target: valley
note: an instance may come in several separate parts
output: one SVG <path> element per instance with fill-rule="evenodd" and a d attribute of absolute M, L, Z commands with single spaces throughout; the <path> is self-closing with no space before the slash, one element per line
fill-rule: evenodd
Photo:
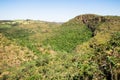
<path fill-rule="evenodd" d="M 104 16 L 93 14 L 83 14 L 85 15 L 81 15 L 74 17 L 76 18 L 71 19 L 67 22 L 61 23 L 54 22 L 50 22 L 35 20 L 29 20 L 31 19 L 24 20 L 0 20 L 0 80 L 119 80 L 120 78 L 120 16 Z"/>

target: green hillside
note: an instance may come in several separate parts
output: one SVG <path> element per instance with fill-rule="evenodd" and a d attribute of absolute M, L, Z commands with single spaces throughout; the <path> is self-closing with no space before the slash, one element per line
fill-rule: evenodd
<path fill-rule="evenodd" d="M 119 80 L 120 78 L 120 17 L 118 16 L 103 16 L 92 14 L 87 14 L 83 15 L 79 15 L 65 23 L 59 23 L 30 20 L 15 20 L 11 21 L 1 20 L 0 23 L 0 80 Z"/>
<path fill-rule="evenodd" d="M 44 43 L 51 46 L 54 50 L 70 52 L 73 50 L 74 50 L 74 49 L 78 44 L 82 44 L 83 42 L 87 41 L 92 37 L 92 33 L 89 28 L 87 28 L 84 24 L 70 23 L 72 22 L 68 23 L 70 22 L 63 24 L 60 28 L 58 32 L 53 37 L 48 39 L 44 41 Z"/>

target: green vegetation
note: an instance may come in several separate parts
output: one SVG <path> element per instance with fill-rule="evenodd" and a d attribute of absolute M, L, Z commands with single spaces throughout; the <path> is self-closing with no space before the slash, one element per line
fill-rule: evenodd
<path fill-rule="evenodd" d="M 12 22 L 16 22 L 14 21 L 6 22 L 0 22 L 0 62 L 0 80 L 119 80 L 120 78 L 120 22 L 120 17 L 118 16 L 103 16 L 88 14 L 84 15 L 82 15 L 78 16 L 63 24 L 46 22 L 38 21 L 34 21 L 30 20 L 22 21 L 13 24 Z"/>
<path fill-rule="evenodd" d="M 89 28 L 88 29 L 85 25 L 81 25 L 81 26 L 78 24 L 72 24 L 70 23 L 66 25 L 62 25 L 58 33 L 56 33 L 56 35 L 51 38 L 44 41 L 45 44 L 52 46 L 52 47 L 54 50 L 70 52 L 73 50 L 74 50 L 75 47 L 79 44 L 81 44 L 86 41 L 90 39 L 92 35 L 92 33 Z"/>
<path fill-rule="evenodd" d="M 7 38 L 18 43 L 20 45 L 25 47 L 25 46 L 37 53 L 39 53 L 35 46 L 33 45 L 34 41 L 30 41 L 29 36 L 33 34 L 33 32 L 32 34 L 30 30 L 17 27 L 14 26 L 13 28 L 12 25 L 1 25 L 0 28 L 0 32 L 4 34 Z"/>

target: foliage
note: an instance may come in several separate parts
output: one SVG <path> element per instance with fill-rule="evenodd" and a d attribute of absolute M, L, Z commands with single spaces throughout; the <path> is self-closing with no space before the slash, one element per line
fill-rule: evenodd
<path fill-rule="evenodd" d="M 66 25 L 63 25 L 59 31 L 59 33 L 55 33 L 57 34 L 51 38 L 44 41 L 44 44 L 49 45 L 54 49 L 57 50 L 69 52 L 73 51 L 75 47 L 79 44 L 81 44 L 86 41 L 87 41 L 91 38 L 92 32 L 87 27 L 83 25 L 81 26 L 77 24 L 72 24 L 70 23 Z"/>
<path fill-rule="evenodd" d="M 30 33 L 32 32 L 27 29 L 20 28 L 18 27 L 14 27 L 10 25 L 1 25 L 0 28 L 0 32 L 3 34 L 9 39 L 16 42 L 20 45 L 24 47 L 27 47 L 32 50 L 36 53 L 40 53 L 36 48 L 34 45 L 34 41 L 32 39 L 32 42 L 29 38 L 29 36 L 33 34 L 34 33 Z"/>
<path fill-rule="evenodd" d="M 106 16 L 90 15 L 81 15 L 83 16 L 78 16 L 68 22 L 65 23 L 61 25 L 54 23 L 45 22 L 33 21 L 29 24 L 22 24 L 13 25 L 9 23 L 10 24 L 0 24 L 0 52 L 1 54 L 0 59 L 2 63 L 0 61 L 0 79 L 5 80 L 119 80 L 120 78 L 120 45 L 120 27 L 119 21 L 120 21 L 119 17 Z M 10 66 L 8 65 L 12 62 L 17 65 Z M 16 62 L 19 60 L 21 61 L 19 65 L 18 66 Z"/>
<path fill-rule="evenodd" d="M 111 39 L 105 44 L 95 45 L 95 43 L 93 49 L 94 47 L 95 51 L 94 54 L 96 55 L 94 59 L 99 66 L 99 68 L 102 72 L 107 80 L 119 80 L 119 76 L 120 72 L 119 69 L 120 71 L 120 64 L 119 66 L 120 62 L 120 58 L 119 60 L 120 55 L 119 50 L 120 52 L 120 43 L 119 45 L 120 41 L 120 32 L 116 32 L 118 33 L 114 33 Z"/>

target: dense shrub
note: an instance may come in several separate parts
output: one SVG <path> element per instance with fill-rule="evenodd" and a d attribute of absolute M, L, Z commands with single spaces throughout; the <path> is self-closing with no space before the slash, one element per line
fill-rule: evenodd
<path fill-rule="evenodd" d="M 87 27 L 83 25 L 74 24 L 70 24 L 68 25 L 63 25 L 59 31 L 60 32 L 56 33 L 56 35 L 51 38 L 44 41 L 45 46 L 46 45 L 50 45 L 53 49 L 62 51 L 71 52 L 73 49 L 74 51 L 74 49 L 78 44 L 82 44 L 83 42 L 87 41 L 91 38 L 92 34 L 92 32 Z"/>

